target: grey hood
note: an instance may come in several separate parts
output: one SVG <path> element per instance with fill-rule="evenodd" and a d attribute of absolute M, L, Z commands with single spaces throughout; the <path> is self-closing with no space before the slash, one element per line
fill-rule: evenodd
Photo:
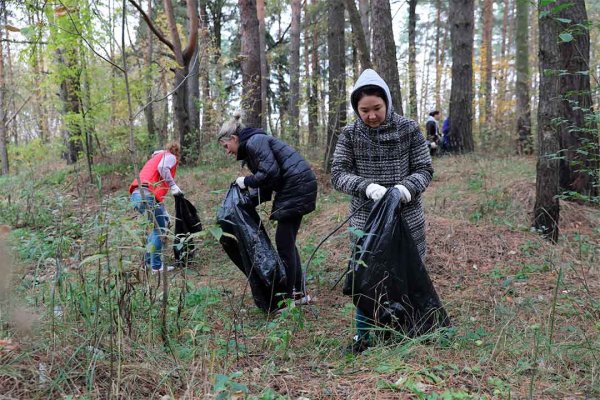
<path fill-rule="evenodd" d="M 387 104 L 386 117 L 389 117 L 391 114 L 393 109 L 392 100 L 389 88 L 385 81 L 383 80 L 377 72 L 372 69 L 365 69 L 359 77 L 354 86 L 352 90 L 351 99 L 352 106 L 357 116 L 359 116 L 356 104 L 352 100 L 355 92 L 362 87 L 370 85 L 374 85 L 379 87 L 383 89 L 386 95 L 387 99 Z"/>

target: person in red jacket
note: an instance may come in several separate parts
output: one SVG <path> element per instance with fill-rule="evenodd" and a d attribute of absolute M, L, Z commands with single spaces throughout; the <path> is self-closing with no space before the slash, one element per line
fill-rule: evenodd
<path fill-rule="evenodd" d="M 163 242 L 166 236 L 169 217 L 163 203 L 164 196 L 170 191 L 174 196 L 182 193 L 175 180 L 177 166 L 179 162 L 181 151 L 180 142 L 174 141 L 167 144 L 164 150 L 155 151 L 151 157 L 144 165 L 139 174 L 140 185 L 138 178 L 134 179 L 129 188 L 130 200 L 134 208 L 141 214 L 148 212 L 149 217 L 154 223 L 154 228 L 150 233 L 147 240 L 147 251 L 145 255 L 145 265 L 152 268 L 153 273 L 173 270 L 172 266 L 165 267 L 161 258 L 161 253 Z"/>

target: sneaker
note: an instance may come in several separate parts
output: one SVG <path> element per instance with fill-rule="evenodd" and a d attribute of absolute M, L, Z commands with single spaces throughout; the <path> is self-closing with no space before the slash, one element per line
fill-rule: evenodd
<path fill-rule="evenodd" d="M 165 271 L 165 267 L 163 263 L 159 269 L 156 269 L 152 268 L 152 274 L 156 274 Z M 172 266 L 166 266 L 166 273 L 174 270 L 174 267 Z"/>
<path fill-rule="evenodd" d="M 364 338 L 360 338 L 356 334 L 353 338 L 352 343 L 349 344 L 346 349 L 346 353 L 357 355 L 365 351 L 369 346 L 370 348 L 370 344 L 368 340 Z"/>
<path fill-rule="evenodd" d="M 303 294 L 299 293 L 300 296 L 295 296 L 294 299 L 294 303 L 296 306 L 307 305 L 311 304 L 311 296 L 307 294 L 305 295 L 301 295 Z"/>

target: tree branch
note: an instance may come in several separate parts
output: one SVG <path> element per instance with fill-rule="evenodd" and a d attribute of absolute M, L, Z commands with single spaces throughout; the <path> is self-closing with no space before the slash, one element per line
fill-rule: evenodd
<path fill-rule="evenodd" d="M 140 13 L 148 26 L 161 42 L 162 42 L 174 52 L 175 52 L 174 46 L 164 35 L 154 24 L 147 14 L 135 0 L 129 0 L 130 4 L 132 4 Z"/>
<path fill-rule="evenodd" d="M 198 42 L 199 19 L 198 12 L 198 6 L 196 0 L 187 0 L 187 8 L 190 21 L 190 32 L 188 40 L 188 44 L 183 52 L 183 57 L 186 63 L 191 59 L 196 50 Z"/>

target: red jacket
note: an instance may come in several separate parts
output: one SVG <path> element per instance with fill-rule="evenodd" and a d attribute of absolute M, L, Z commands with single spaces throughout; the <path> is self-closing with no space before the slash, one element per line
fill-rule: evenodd
<path fill-rule="evenodd" d="M 164 156 L 164 155 L 168 153 L 166 150 L 157 153 L 149 160 L 146 163 L 141 170 L 139 175 L 142 182 L 142 186 L 147 186 L 148 190 L 152 193 L 158 202 L 162 202 L 169 190 L 169 186 L 166 182 L 159 174 L 158 167 Z M 130 195 L 139 186 L 137 178 L 134 179 L 129 188 Z M 179 162 L 178 159 L 176 163 L 170 170 L 172 177 L 175 178 L 176 174 L 176 169 Z"/>

